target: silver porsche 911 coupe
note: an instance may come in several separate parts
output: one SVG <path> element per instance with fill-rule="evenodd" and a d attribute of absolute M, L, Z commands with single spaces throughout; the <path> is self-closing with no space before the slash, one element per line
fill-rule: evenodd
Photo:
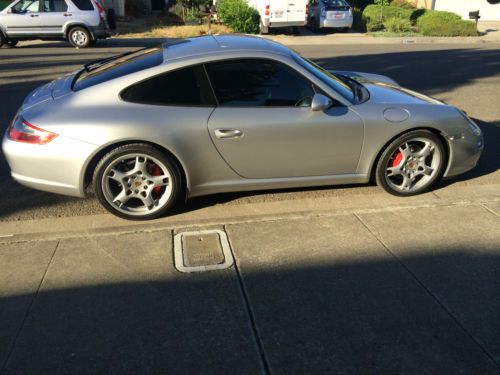
<path fill-rule="evenodd" d="M 92 188 L 102 205 L 112 213 L 123 218 L 141 220 L 156 218 L 168 212 L 179 198 L 225 192 L 341 184 L 367 183 L 373 177 L 382 188 L 395 195 L 406 196 L 420 193 L 430 188 L 438 179 L 456 176 L 475 167 L 483 148 L 483 137 L 479 128 L 462 110 L 402 87 L 388 77 L 366 73 L 327 71 L 282 45 L 259 37 L 227 35 L 191 38 L 172 45 L 147 48 L 87 64 L 80 70 L 38 88 L 27 97 L 9 127 L 3 140 L 3 150 L 15 180 L 29 187 L 56 193 L 82 197 Z"/>

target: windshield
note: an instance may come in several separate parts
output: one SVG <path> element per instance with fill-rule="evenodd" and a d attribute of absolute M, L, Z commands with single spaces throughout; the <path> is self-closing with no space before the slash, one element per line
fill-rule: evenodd
<path fill-rule="evenodd" d="M 333 7 L 345 7 L 350 5 L 343 0 L 322 0 L 322 1 L 326 6 Z"/>
<path fill-rule="evenodd" d="M 313 62 L 308 59 L 301 56 L 297 54 L 293 54 L 294 59 L 303 67 L 324 83 L 330 87 L 350 102 L 352 103 L 356 102 L 356 95 L 354 90 L 345 82 Z"/>
<path fill-rule="evenodd" d="M 77 75 L 73 84 L 73 90 L 77 91 L 117 78 L 146 69 L 159 65 L 163 62 L 163 47 L 145 48 L 137 51 L 90 63 L 85 65 L 84 69 Z"/>

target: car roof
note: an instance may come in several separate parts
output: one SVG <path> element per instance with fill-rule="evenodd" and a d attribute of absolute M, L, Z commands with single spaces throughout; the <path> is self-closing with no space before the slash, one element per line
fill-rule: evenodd
<path fill-rule="evenodd" d="M 178 40 L 171 43 L 164 43 L 164 61 L 168 61 L 174 59 L 181 59 L 196 56 L 217 55 L 235 52 L 264 52 L 289 56 L 291 52 L 288 48 L 281 44 L 261 37 L 255 36 L 232 34 L 226 35 L 209 35 Z"/>

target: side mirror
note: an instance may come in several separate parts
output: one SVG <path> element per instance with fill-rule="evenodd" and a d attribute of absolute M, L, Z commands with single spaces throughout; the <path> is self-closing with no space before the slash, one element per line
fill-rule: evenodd
<path fill-rule="evenodd" d="M 312 111 L 323 111 L 327 109 L 332 106 L 333 103 L 331 99 L 330 99 L 324 95 L 317 93 L 316 93 L 312 99 L 311 108 Z"/>

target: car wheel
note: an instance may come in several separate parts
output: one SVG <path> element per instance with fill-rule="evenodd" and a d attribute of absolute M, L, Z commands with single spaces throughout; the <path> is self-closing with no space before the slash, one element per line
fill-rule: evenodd
<path fill-rule="evenodd" d="M 0 30 L 0 48 L 6 43 L 6 39 Z"/>
<path fill-rule="evenodd" d="M 177 201 L 181 188 L 181 180 L 179 168 L 176 161 L 166 155 L 151 145 L 138 143 L 118 147 L 107 154 L 100 160 L 95 169 L 93 179 L 94 189 L 101 204 L 111 213 L 122 218 L 133 220 L 146 220 L 153 219 L 163 216 Z"/>
<path fill-rule="evenodd" d="M 69 31 L 68 36 L 68 40 L 72 46 L 73 45 L 76 48 L 86 48 L 91 45 L 92 40 L 91 36 L 88 30 L 83 27 L 74 27 Z"/>
<path fill-rule="evenodd" d="M 442 175 L 446 160 L 445 149 L 443 143 L 438 136 L 429 131 L 421 130 L 406 133 L 394 140 L 383 152 L 377 164 L 376 173 L 376 180 L 378 185 L 391 194 L 401 196 L 407 196 L 419 194 L 429 189 Z"/>
<path fill-rule="evenodd" d="M 18 41 L 16 40 L 8 40 L 6 43 L 6 45 L 10 48 L 14 48 L 18 43 Z"/>

